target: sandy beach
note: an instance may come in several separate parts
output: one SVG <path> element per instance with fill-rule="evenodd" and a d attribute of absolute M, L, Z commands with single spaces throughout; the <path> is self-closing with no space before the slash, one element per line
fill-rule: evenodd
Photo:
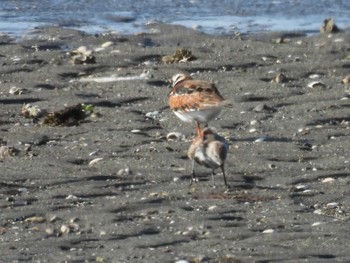
<path fill-rule="evenodd" d="M 0 201 L 1 212 L 0 231 L 1 262 L 192 262 L 248 263 L 255 262 L 347 262 L 350 258 L 348 239 L 350 166 L 349 79 L 342 81 L 350 72 L 350 33 L 305 35 L 297 33 L 281 33 L 275 32 L 253 35 L 212 36 L 182 27 L 155 23 L 150 26 L 149 33 L 126 35 L 107 34 L 91 35 L 70 29 L 54 27 L 38 29 L 34 37 L 15 40 L 3 34 L 0 38 L 1 109 L 0 114 L 1 156 Z M 216 188 L 212 187 L 210 169 L 198 167 L 199 182 L 190 185 L 191 163 L 186 154 L 195 132 L 194 125 L 182 122 L 170 111 L 167 100 L 169 79 L 178 72 L 192 73 L 193 78 L 209 80 L 216 84 L 223 97 L 234 102 L 232 108 L 226 108 L 211 125 L 229 141 L 230 147 L 226 163 L 227 179 L 230 188 L 226 190 L 221 173 L 216 175 Z M 43 121 L 47 115 L 79 104 L 94 108 L 90 112 L 56 125 Z M 188 61 L 164 63 L 164 56 L 172 56 L 181 48 L 190 51 L 193 57 Z M 36 117 L 26 110 L 33 106 Z"/>

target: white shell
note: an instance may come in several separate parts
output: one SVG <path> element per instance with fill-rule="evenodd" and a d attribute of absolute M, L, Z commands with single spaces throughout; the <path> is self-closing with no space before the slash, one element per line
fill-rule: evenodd
<path fill-rule="evenodd" d="M 168 138 L 166 139 L 170 141 L 179 140 L 185 140 L 185 135 L 183 133 L 179 132 L 170 132 L 171 133 L 168 133 L 166 138 Z"/>
<path fill-rule="evenodd" d="M 313 88 L 317 86 L 323 87 L 327 86 L 322 82 L 318 81 L 312 81 L 314 82 L 310 82 L 307 86 L 310 88 Z"/>

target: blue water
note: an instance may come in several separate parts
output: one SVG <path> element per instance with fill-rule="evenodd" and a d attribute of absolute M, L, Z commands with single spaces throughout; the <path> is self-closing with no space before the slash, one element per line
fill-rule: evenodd
<path fill-rule="evenodd" d="M 318 32 L 323 20 L 329 17 L 333 17 L 340 28 L 346 29 L 350 27 L 350 0 L 215 0 L 150 0 L 146 1 L 138 0 L 0 0 L 0 33 L 18 36 L 29 34 L 34 27 L 46 25 L 63 26 L 78 29 L 90 33 L 101 33 L 111 31 L 125 34 L 145 31 L 145 25 L 153 21 L 160 21 L 172 24 L 178 24 L 197 29 L 207 33 L 214 34 L 230 33 L 239 31 L 245 33 L 267 31 L 302 31 L 308 33 Z"/>

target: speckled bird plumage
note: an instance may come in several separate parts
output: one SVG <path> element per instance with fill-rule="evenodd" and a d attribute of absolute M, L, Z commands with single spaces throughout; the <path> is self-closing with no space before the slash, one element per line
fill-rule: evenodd
<path fill-rule="evenodd" d="M 187 155 L 192 161 L 192 182 L 196 179 L 194 167 L 195 162 L 198 164 L 206 167 L 212 169 L 213 184 L 214 180 L 215 169 L 221 168 L 223 174 L 225 186 L 227 186 L 227 184 L 224 166 L 228 151 L 229 147 L 228 143 L 225 138 L 217 134 L 213 129 L 209 128 L 204 128 L 194 139 L 190 147 L 189 147 Z"/>

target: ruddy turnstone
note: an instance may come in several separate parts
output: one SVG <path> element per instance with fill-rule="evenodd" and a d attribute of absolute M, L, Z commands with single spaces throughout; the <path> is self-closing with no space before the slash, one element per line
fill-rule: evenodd
<path fill-rule="evenodd" d="M 187 155 L 192 161 L 192 177 L 191 184 L 196 181 L 196 177 L 194 168 L 195 162 L 208 168 L 212 168 L 212 178 L 213 184 L 215 187 L 214 177 L 215 173 L 215 169 L 221 168 L 223 174 L 225 186 L 228 187 L 225 172 L 224 165 L 229 147 L 228 143 L 225 138 L 217 134 L 213 129 L 206 127 L 197 135 L 192 142 L 191 146 L 189 147 Z"/>
<path fill-rule="evenodd" d="M 172 77 L 172 87 L 168 96 L 170 107 L 177 117 L 186 122 L 196 122 L 197 135 L 201 132 L 200 124 L 203 123 L 207 126 L 209 122 L 218 116 L 224 106 L 231 105 L 231 102 L 223 98 L 214 84 L 208 81 L 193 79 L 189 74 L 177 74 Z"/>

